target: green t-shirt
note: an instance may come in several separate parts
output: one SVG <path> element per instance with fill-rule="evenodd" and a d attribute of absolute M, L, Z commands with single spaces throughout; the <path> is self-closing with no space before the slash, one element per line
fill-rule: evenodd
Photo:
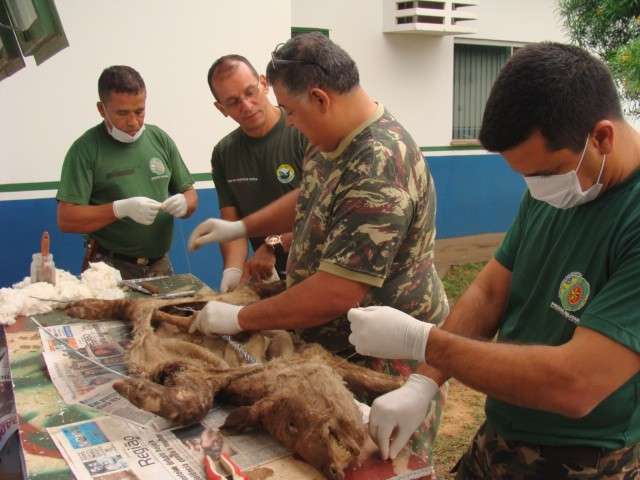
<path fill-rule="evenodd" d="M 333 153 L 323 154 L 314 147 L 309 149 L 305 158 L 301 192 L 296 209 L 293 243 L 289 255 L 287 282 L 289 287 L 301 282 L 319 270 L 372 286 L 361 306 L 390 305 L 422 320 L 438 323 L 448 309 L 444 290 L 434 267 L 435 214 L 436 206 L 434 183 L 421 152 L 407 131 L 379 104 L 376 113 L 344 139 Z M 305 329 L 301 334 L 305 340 L 319 342 L 332 351 L 341 352 L 352 348 L 348 341 L 349 327 L 345 317 L 340 318 L 319 327 Z"/>
<path fill-rule="evenodd" d="M 174 194 L 183 192 L 193 185 L 193 181 L 174 143 L 166 133 L 154 125 L 145 124 L 145 131 L 136 142 L 129 144 L 118 142 L 109 135 L 102 122 L 86 132 L 72 144 L 64 160 L 59 189 L 56 196 L 57 200 L 80 205 L 99 205 L 135 196 L 143 196 L 162 201 Z M 173 217 L 161 211 L 151 226 L 141 225 L 129 218 L 118 220 L 90 234 L 103 248 L 132 257 L 160 257 L 169 250 L 172 236 Z"/>
<path fill-rule="evenodd" d="M 535 200 L 526 192 L 517 217 L 496 254 L 496 259 L 512 272 L 511 292 L 499 332 L 499 341 L 524 344 L 561 345 L 570 340 L 577 325 L 595 330 L 636 352 L 640 352 L 640 172 L 621 184 L 616 186 L 589 203 L 570 209 L 557 209 L 543 202 Z M 637 374 L 601 403 L 585 418 L 573 419 L 557 414 L 519 407 L 491 398 L 487 399 L 486 407 L 487 419 L 504 438 L 548 445 L 587 445 L 614 449 L 640 442 L 640 411 L 639 406 L 640 374 Z"/>
<path fill-rule="evenodd" d="M 265 136 L 258 138 L 249 137 L 239 127 L 223 138 L 214 148 L 211 159 L 212 176 L 216 189 L 220 208 L 232 206 L 236 208 L 241 218 L 258 210 L 298 187 L 300 183 L 302 162 L 307 145 L 307 140 L 296 128 L 286 126 L 284 113 L 281 113 L 280 119 Z M 264 241 L 264 237 L 251 238 L 253 248 L 257 249 Z M 278 271 L 285 269 L 286 255 L 278 259 Z"/>

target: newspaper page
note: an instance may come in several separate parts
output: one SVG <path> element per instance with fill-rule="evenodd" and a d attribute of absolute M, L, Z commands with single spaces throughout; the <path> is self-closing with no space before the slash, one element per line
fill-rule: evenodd
<path fill-rule="evenodd" d="M 114 417 L 105 417 L 47 429 L 51 437 L 78 480 L 88 480 L 95 479 L 106 480 L 143 479 L 206 480 L 203 464 L 204 456 L 208 455 L 214 460 L 218 459 L 221 453 L 227 453 L 235 463 L 245 470 L 251 469 L 291 453 L 267 435 L 251 435 L 223 436 L 219 429 L 228 414 L 227 410 L 216 408 L 201 423 L 171 431 L 157 432 L 124 422 Z"/>
<path fill-rule="evenodd" d="M 43 356 L 52 381 L 63 400 L 69 404 L 82 404 L 108 414 L 114 415 L 141 426 L 158 430 L 170 428 L 170 421 L 136 407 L 112 388 L 113 383 L 122 378 L 117 372 L 127 375 L 125 351 L 130 341 L 130 327 L 126 324 L 115 320 L 107 322 L 90 322 L 45 327 L 48 333 L 39 331 L 43 347 Z M 104 366 L 105 368 L 81 357 L 80 354 Z"/>
<path fill-rule="evenodd" d="M 5 335 L 4 328 L 0 328 L 0 451 L 4 446 L 13 433 L 17 430 L 18 425 L 15 410 L 15 402 L 12 387 L 12 382 L 10 373 L 6 339 Z"/>

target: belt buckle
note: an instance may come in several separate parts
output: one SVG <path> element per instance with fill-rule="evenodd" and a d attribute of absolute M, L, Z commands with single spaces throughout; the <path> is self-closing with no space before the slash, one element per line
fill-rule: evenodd
<path fill-rule="evenodd" d="M 141 266 L 145 266 L 149 264 L 149 258 L 145 257 L 138 257 L 136 260 L 136 264 Z"/>

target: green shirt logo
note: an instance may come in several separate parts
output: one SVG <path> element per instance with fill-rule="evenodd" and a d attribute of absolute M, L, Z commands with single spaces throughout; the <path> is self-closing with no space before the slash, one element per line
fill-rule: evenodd
<path fill-rule="evenodd" d="M 156 157 L 152 157 L 149 161 L 149 168 L 151 172 L 157 175 L 161 175 L 165 173 L 165 167 L 164 163 L 160 159 Z"/>
<path fill-rule="evenodd" d="M 565 276 L 560 285 L 559 291 L 558 293 L 562 306 L 566 311 L 573 312 L 580 310 L 587 302 L 590 292 L 590 283 L 585 279 L 581 273 L 577 272 L 573 272 Z"/>
<path fill-rule="evenodd" d="M 289 164 L 280 164 L 276 170 L 276 174 L 277 178 L 280 183 L 287 184 L 291 182 L 295 177 L 295 171 L 293 167 Z"/>

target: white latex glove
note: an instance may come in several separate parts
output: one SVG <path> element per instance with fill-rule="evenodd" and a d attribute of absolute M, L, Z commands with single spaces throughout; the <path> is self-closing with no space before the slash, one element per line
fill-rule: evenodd
<path fill-rule="evenodd" d="M 188 246 L 189 250 L 193 251 L 207 243 L 216 242 L 223 242 L 232 240 L 246 236 L 246 228 L 244 224 L 241 220 L 235 221 L 229 221 L 213 218 L 209 218 L 198 225 L 192 233 L 189 239 Z"/>
<path fill-rule="evenodd" d="M 178 218 L 184 217 L 186 214 L 188 209 L 187 202 L 185 195 L 181 193 L 178 193 L 168 198 L 162 202 L 161 207 L 162 210 L 171 215 Z"/>
<path fill-rule="evenodd" d="M 431 402 L 439 390 L 438 385 L 431 379 L 418 374 L 411 374 L 405 384 L 401 387 L 375 399 L 372 405 L 369 416 L 369 431 L 372 438 L 378 446 L 383 460 L 389 458 L 394 459 L 426 417 Z"/>
<path fill-rule="evenodd" d="M 222 302 L 214 301 L 209 301 L 201 311 L 199 312 L 189 328 L 189 334 L 198 331 L 206 335 L 218 334 L 219 335 L 233 335 L 242 331 L 238 321 L 238 317 L 239 311 L 244 307 Z"/>
<path fill-rule="evenodd" d="M 235 267 L 231 267 L 223 270 L 221 282 L 220 287 L 220 292 L 225 293 L 236 288 L 240 282 L 242 275 L 242 270 Z"/>
<path fill-rule="evenodd" d="M 126 217 L 130 218 L 136 222 L 145 225 L 151 225 L 154 221 L 161 207 L 161 203 L 148 197 L 130 197 L 132 198 L 123 199 L 114 201 L 112 205 L 114 214 L 117 218 L 121 219 Z"/>
<path fill-rule="evenodd" d="M 434 325 L 430 323 L 420 321 L 403 312 L 387 306 L 373 306 L 364 308 L 354 308 L 349 310 L 347 316 L 351 326 L 351 332 L 349 340 L 359 354 L 388 359 L 411 359 L 424 362 L 428 338 L 430 330 Z"/>

